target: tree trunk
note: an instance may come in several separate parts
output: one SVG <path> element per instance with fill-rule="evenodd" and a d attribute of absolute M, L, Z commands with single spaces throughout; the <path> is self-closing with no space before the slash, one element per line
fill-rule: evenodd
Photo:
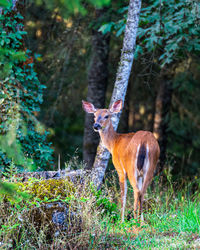
<path fill-rule="evenodd" d="M 155 107 L 155 113 L 154 120 L 153 133 L 157 140 L 158 140 L 160 147 L 160 158 L 156 173 L 160 173 L 162 171 L 166 158 L 167 135 L 167 131 L 169 120 L 169 115 L 171 103 L 172 90 L 171 81 L 171 75 L 170 75 L 166 73 L 161 73 L 160 82 L 160 84 L 156 100 Z"/>
<path fill-rule="evenodd" d="M 130 85 L 130 81 L 128 86 L 126 98 L 125 97 L 123 111 L 121 115 L 121 120 L 119 128 L 120 132 L 124 133 L 129 131 L 129 121 L 130 105 L 129 103 L 130 99 L 130 90 L 131 92 Z"/>
<path fill-rule="evenodd" d="M 98 108 L 102 108 L 105 104 L 105 98 L 108 79 L 108 66 L 109 44 L 109 34 L 103 35 L 100 31 L 98 33 L 97 28 L 92 30 L 92 56 L 89 69 L 88 76 L 88 88 L 87 101 L 92 103 Z M 86 164 L 87 169 L 91 169 L 93 165 L 96 153 L 96 151 L 99 141 L 99 134 L 95 133 L 92 127 L 94 120 L 93 115 L 86 113 L 85 120 L 84 134 L 83 145 L 83 159 Z M 97 21 L 103 17 L 106 12 L 106 8 L 96 10 L 96 17 Z"/>
<path fill-rule="evenodd" d="M 136 37 L 139 20 L 139 17 L 141 5 L 141 0 L 130 0 L 128 13 L 127 20 L 124 37 L 123 44 L 120 61 L 118 69 L 114 88 L 111 100 L 111 104 L 117 100 L 121 99 L 124 103 L 129 78 L 132 66 L 136 44 Z M 97 154 L 95 160 L 92 172 L 92 179 L 94 184 L 97 188 L 101 185 L 107 166 L 110 155 L 107 149 L 106 150 L 103 146 L 101 142 L 97 150 Z M 113 116 L 112 121 L 114 129 L 116 130 L 119 122 L 120 114 Z"/>

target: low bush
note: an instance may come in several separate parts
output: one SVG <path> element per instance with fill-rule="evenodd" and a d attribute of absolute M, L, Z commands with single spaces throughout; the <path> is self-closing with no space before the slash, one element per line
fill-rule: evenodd
<path fill-rule="evenodd" d="M 12 200 L 9 195 L 2 197 L 0 205 L 0 248 L 7 249 L 101 249 L 109 248 L 110 249 L 147 249 L 151 248 L 158 249 L 162 248 L 166 249 L 175 248 L 196 248 L 200 246 L 200 208 L 199 203 L 200 199 L 199 192 L 198 179 L 178 188 L 178 185 L 170 180 L 163 182 L 159 178 L 155 179 L 154 187 L 150 187 L 145 198 L 144 211 L 145 222 L 141 224 L 136 223 L 132 216 L 133 204 L 133 191 L 129 184 L 128 193 L 126 221 L 122 223 L 120 221 L 120 194 L 117 180 L 114 173 L 113 178 L 107 178 L 101 190 L 97 191 L 91 183 L 83 185 L 74 184 L 68 180 L 41 180 L 31 179 L 25 183 L 17 183 L 20 200 Z M 53 223 L 51 210 L 61 215 L 62 211 L 67 211 L 69 216 L 64 219 L 68 222 L 61 227 Z M 24 196 L 20 196 L 21 192 Z"/>

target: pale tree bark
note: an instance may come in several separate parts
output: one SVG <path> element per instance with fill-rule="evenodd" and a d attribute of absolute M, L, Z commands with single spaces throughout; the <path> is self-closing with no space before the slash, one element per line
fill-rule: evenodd
<path fill-rule="evenodd" d="M 92 32 L 92 54 L 89 71 L 88 72 L 88 88 L 87 101 L 93 103 L 96 108 L 103 108 L 105 104 L 105 98 L 107 86 L 108 78 L 108 67 L 109 45 L 109 34 L 104 35 L 95 28 Z M 92 127 L 94 122 L 94 118 L 93 115 L 86 113 L 85 118 L 84 134 L 83 145 L 83 159 L 86 164 L 86 169 L 91 169 L 93 165 L 96 153 L 97 147 L 99 143 L 99 137 L 98 133 L 95 133 Z M 96 9 L 95 14 L 97 22 L 105 16 L 108 9 L 105 8 L 101 9 Z"/>
<path fill-rule="evenodd" d="M 124 37 L 123 44 L 120 61 L 118 68 L 115 84 L 110 104 L 120 99 L 124 102 L 125 97 L 132 66 L 134 55 L 136 44 L 136 38 L 140 12 L 141 6 L 141 0 L 130 0 L 126 25 Z M 110 154 L 107 149 L 104 148 L 101 142 L 98 147 L 97 152 L 91 175 L 94 184 L 97 188 L 101 185 L 107 167 Z M 120 114 L 113 116 L 112 122 L 115 130 L 116 130 L 119 122 Z"/>

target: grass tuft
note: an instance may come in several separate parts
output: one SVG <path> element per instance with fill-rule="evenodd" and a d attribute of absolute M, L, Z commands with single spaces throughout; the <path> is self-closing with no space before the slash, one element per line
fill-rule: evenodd
<path fill-rule="evenodd" d="M 192 249 L 200 248 L 200 211 L 199 180 L 196 179 L 188 185 L 183 183 L 179 186 L 172 182 L 170 178 L 164 181 L 157 178 L 151 188 L 149 188 L 145 198 L 144 211 L 145 223 L 140 225 L 133 219 L 133 191 L 129 184 L 125 223 L 120 223 L 120 195 L 118 181 L 114 173 L 111 178 L 106 178 L 106 181 L 101 190 L 96 191 L 93 185 L 89 184 L 84 189 L 66 181 L 66 183 L 62 181 L 49 181 L 45 183 L 34 179 L 30 180 L 29 184 L 18 184 L 23 187 L 23 191 L 28 191 L 29 195 L 25 199 L 21 198 L 21 203 L 10 201 L 4 197 L 0 203 L 0 249 L 91 249 L 103 249 L 107 248 L 112 249 L 171 249 L 175 248 Z M 50 210 L 45 209 L 53 202 L 57 205 L 61 203 L 66 205 L 71 214 L 76 213 L 79 219 L 70 217 L 67 228 L 58 228 L 52 223 Z M 44 196 L 40 187 L 43 187 L 45 194 Z M 55 187 L 58 183 L 59 187 Z"/>

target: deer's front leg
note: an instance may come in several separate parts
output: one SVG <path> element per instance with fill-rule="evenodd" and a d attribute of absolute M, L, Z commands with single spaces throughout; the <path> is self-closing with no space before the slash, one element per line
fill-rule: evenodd
<path fill-rule="evenodd" d="M 127 178 L 126 174 L 122 174 L 124 175 L 119 175 L 120 188 L 121 192 L 121 220 L 123 223 L 124 219 L 124 216 L 126 203 L 127 189 Z"/>

